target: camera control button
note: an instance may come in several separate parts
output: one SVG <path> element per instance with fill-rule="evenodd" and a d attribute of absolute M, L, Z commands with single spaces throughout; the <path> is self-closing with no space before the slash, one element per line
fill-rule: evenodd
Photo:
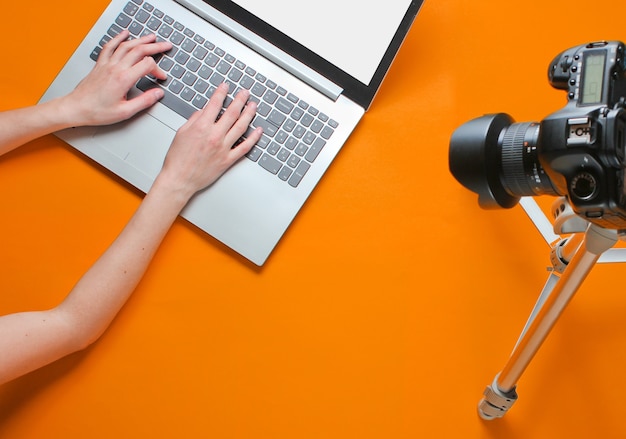
<path fill-rule="evenodd" d="M 582 172 L 573 178 L 570 184 L 570 188 L 573 195 L 577 198 L 583 200 L 589 200 L 595 196 L 597 189 L 597 182 L 594 176 L 587 172 Z"/>

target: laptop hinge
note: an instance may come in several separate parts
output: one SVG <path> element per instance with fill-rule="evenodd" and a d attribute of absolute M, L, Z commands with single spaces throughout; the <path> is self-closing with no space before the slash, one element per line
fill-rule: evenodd
<path fill-rule="evenodd" d="M 221 12 L 201 0 L 175 0 L 175 1 L 203 18 L 226 33 L 265 57 L 334 101 L 342 94 L 343 89 L 290 55 L 278 48 Z"/>

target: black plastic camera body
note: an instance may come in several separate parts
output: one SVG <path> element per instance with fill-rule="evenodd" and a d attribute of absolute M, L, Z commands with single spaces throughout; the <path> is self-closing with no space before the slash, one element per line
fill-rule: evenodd
<path fill-rule="evenodd" d="M 544 194 L 566 196 L 576 214 L 603 227 L 613 229 L 626 229 L 626 194 L 624 184 L 626 128 L 626 66 L 624 58 L 625 47 L 622 42 L 608 42 L 602 41 L 574 47 L 559 54 L 549 66 L 548 75 L 550 83 L 555 88 L 567 91 L 567 105 L 539 122 L 514 123 L 511 117 L 503 113 L 488 115 L 472 120 L 456 129 L 450 141 L 449 164 L 451 172 L 460 183 L 479 195 L 479 205 L 484 208 L 511 208 L 523 197 Z"/>

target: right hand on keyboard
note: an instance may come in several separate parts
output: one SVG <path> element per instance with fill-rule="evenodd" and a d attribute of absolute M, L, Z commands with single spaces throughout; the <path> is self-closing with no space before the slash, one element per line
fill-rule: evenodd
<path fill-rule="evenodd" d="M 212 184 L 234 163 L 248 153 L 254 144 L 258 142 L 262 134 L 262 129 L 258 128 L 249 133 L 246 139 L 238 143 L 246 131 L 256 112 L 257 106 L 255 102 L 248 101 L 249 94 L 247 90 L 241 90 L 222 114 L 222 106 L 227 96 L 228 86 L 224 83 L 217 88 L 205 108 L 193 114 L 187 122 L 179 129 L 167 155 L 161 173 L 158 178 L 160 184 L 164 181 L 176 187 L 184 197 L 190 198 L 196 192 Z"/>

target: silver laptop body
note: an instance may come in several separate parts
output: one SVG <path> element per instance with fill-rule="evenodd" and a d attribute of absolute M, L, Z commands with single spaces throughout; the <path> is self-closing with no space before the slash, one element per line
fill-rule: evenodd
<path fill-rule="evenodd" d="M 98 49 L 119 29 L 126 27 L 136 36 L 152 31 L 161 38 L 182 40 L 181 45 L 167 62 L 172 81 L 166 86 L 182 94 L 188 106 L 174 111 L 162 102 L 128 121 L 113 126 L 75 128 L 56 133 L 59 137 L 84 154 L 146 193 L 161 168 L 165 155 L 177 129 L 185 123 L 189 111 L 200 107 L 220 79 L 231 82 L 233 92 L 242 87 L 250 87 L 267 114 L 258 116 L 253 124 L 264 124 L 264 140 L 213 185 L 195 196 L 180 215 L 257 265 L 263 264 L 370 104 L 390 64 L 421 5 L 421 1 L 399 0 L 393 31 L 386 37 L 385 47 L 368 76 L 358 80 L 234 2 L 227 0 L 113 0 L 106 9 L 44 95 L 42 101 L 67 94 L 92 70 Z M 282 2 L 284 7 L 294 9 L 294 2 L 275 0 L 266 3 L 273 5 Z M 289 24 L 288 9 L 277 22 Z M 169 66 L 186 58 L 194 64 Z M 358 20 L 360 12 L 356 9 L 351 19 Z M 370 7 L 358 2 L 352 2 L 360 8 Z M 154 87 L 144 79 L 143 86 Z M 130 95 L 141 92 L 135 88 Z M 367 52 L 358 56 L 367 58 Z"/>

